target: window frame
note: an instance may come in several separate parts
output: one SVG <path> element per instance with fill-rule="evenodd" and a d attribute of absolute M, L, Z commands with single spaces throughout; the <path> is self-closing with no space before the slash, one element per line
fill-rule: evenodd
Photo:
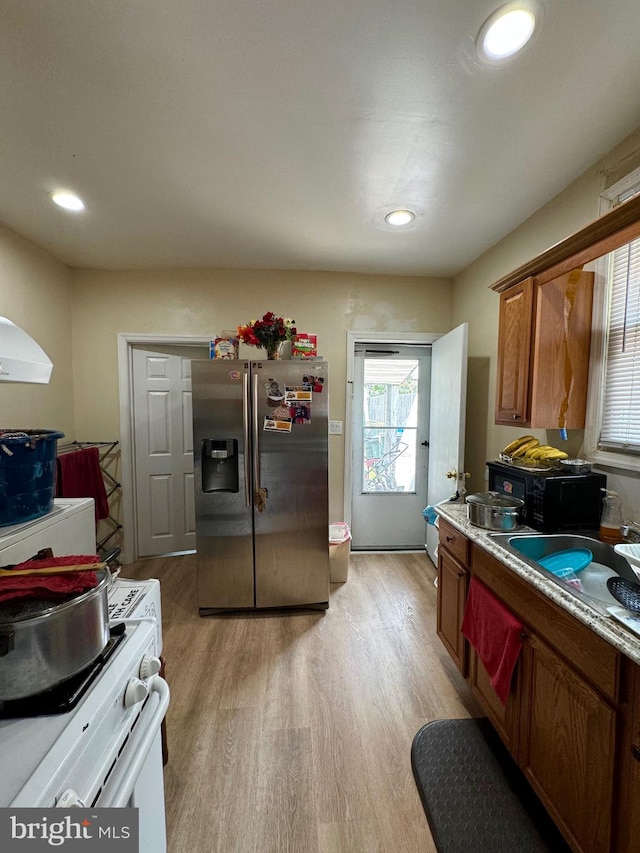
<path fill-rule="evenodd" d="M 640 455 L 600 449 L 598 445 L 602 423 L 606 362 L 608 338 L 608 320 L 610 296 L 609 267 L 609 253 L 593 261 L 595 275 L 592 317 L 592 330 L 588 385 L 587 407 L 584 438 L 584 454 L 597 465 L 629 471 L 640 471 Z M 602 216 L 624 201 L 630 190 L 636 187 L 640 188 L 640 167 L 629 174 L 602 193 L 600 197 L 599 215 Z"/>

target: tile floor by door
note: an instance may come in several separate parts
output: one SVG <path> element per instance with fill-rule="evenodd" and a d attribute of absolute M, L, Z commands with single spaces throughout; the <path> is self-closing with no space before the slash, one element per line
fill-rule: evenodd
<path fill-rule="evenodd" d="M 410 750 L 413 737 L 424 723 L 437 719 L 477 716 L 480 710 L 436 635 L 436 569 L 425 554 L 352 554 L 347 584 L 332 586 L 330 607 L 325 613 L 249 614 L 198 617 L 194 555 L 143 560 L 122 570 L 125 577 L 157 577 L 161 580 L 166 669 L 173 696 L 167 720 L 169 759 L 165 772 L 169 853 L 395 853 L 434 853 L 435 849 L 411 771 Z"/>

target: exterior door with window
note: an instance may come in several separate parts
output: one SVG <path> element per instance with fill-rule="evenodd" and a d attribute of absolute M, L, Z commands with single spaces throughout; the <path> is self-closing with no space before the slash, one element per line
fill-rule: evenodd
<path fill-rule="evenodd" d="M 423 510 L 426 504 L 427 486 L 431 361 L 431 346 L 358 344 L 355 351 L 354 398 L 353 488 L 351 528 L 353 549 L 422 549 L 425 542 Z"/>

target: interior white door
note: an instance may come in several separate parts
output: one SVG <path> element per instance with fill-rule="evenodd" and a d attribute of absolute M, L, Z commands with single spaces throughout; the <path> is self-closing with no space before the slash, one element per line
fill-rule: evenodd
<path fill-rule="evenodd" d="M 351 532 L 353 549 L 379 550 L 420 549 L 424 548 L 424 521 L 422 516 L 427 494 L 428 445 L 431 361 L 431 348 L 398 344 L 358 344 L 355 351 L 354 368 L 354 416 Z"/>
<path fill-rule="evenodd" d="M 465 323 L 435 341 L 432 346 L 430 445 L 430 460 L 428 476 L 428 504 L 433 505 L 449 498 L 464 484 L 464 460 L 466 409 L 468 327 Z M 438 533 L 433 525 L 427 524 L 426 529 L 426 549 L 431 559 L 436 562 L 435 550 L 438 542 Z M 455 473 L 454 477 L 447 477 L 448 473 Z"/>
<path fill-rule="evenodd" d="M 208 353 L 205 347 L 175 347 L 158 345 L 152 349 L 137 346 L 132 348 L 132 391 L 134 426 L 135 512 L 138 556 L 152 556 L 195 549 L 195 518 L 193 476 L 191 383 L 191 358 L 207 358 Z"/>

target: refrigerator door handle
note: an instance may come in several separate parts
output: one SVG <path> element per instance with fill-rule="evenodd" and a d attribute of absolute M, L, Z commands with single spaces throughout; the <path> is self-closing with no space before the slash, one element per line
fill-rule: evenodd
<path fill-rule="evenodd" d="M 248 462 L 249 436 L 249 375 L 245 372 L 243 375 L 243 445 L 244 467 L 245 503 L 246 508 L 251 506 L 251 485 L 250 466 Z"/>
<path fill-rule="evenodd" d="M 255 482 L 255 488 L 258 492 L 261 486 L 260 461 L 258 438 L 258 376 L 256 371 L 253 375 L 253 393 L 252 406 L 253 428 L 252 441 L 253 467 Z"/>

